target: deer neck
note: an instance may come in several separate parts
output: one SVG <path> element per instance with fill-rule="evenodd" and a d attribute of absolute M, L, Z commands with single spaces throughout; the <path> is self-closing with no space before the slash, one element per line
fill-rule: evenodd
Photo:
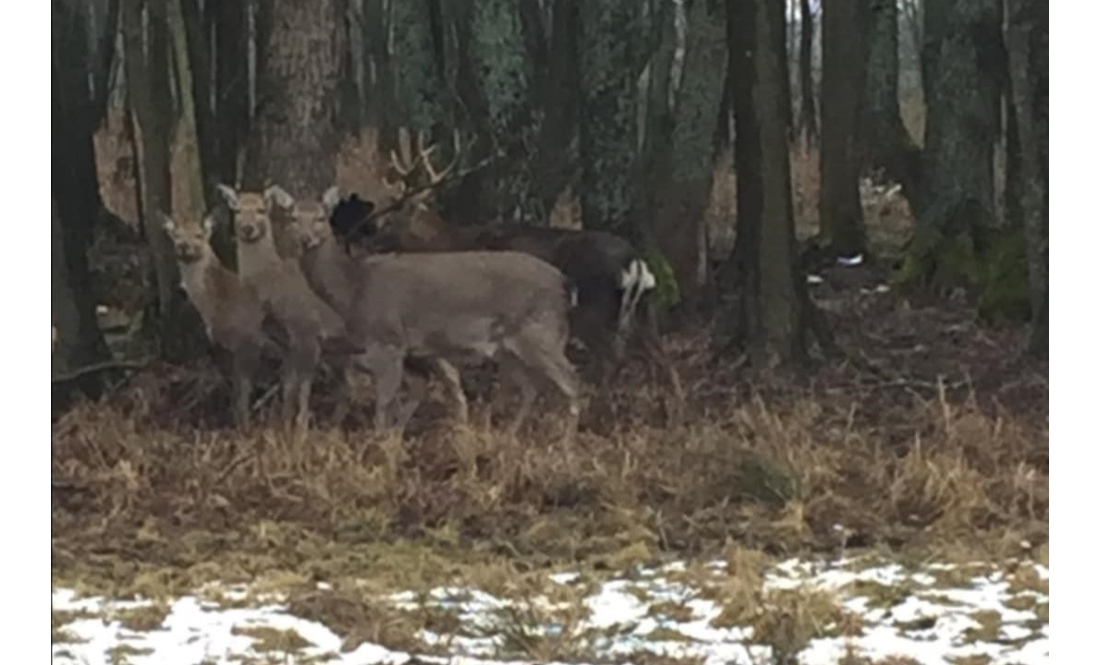
<path fill-rule="evenodd" d="M 232 278 L 232 274 L 221 264 L 209 249 L 199 260 L 193 262 L 181 264 L 180 269 L 183 288 L 205 321 L 209 325 L 218 306 L 219 300 L 226 288 L 225 281 L 226 277 Z"/>
<path fill-rule="evenodd" d="M 308 283 L 315 293 L 339 314 L 343 315 L 351 310 L 356 291 L 354 278 L 356 261 L 339 247 L 335 239 L 329 238 L 318 246 L 301 253 L 300 265 Z"/>
<path fill-rule="evenodd" d="M 238 254 L 238 269 L 241 280 L 252 281 L 263 278 L 265 273 L 278 267 L 282 259 L 278 255 L 270 230 L 255 242 L 237 242 Z"/>

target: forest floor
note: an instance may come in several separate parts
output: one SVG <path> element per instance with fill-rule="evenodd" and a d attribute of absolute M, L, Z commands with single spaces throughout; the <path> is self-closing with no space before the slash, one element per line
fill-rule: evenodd
<path fill-rule="evenodd" d="M 710 326 L 695 326 L 667 338 L 689 400 L 683 420 L 672 419 L 660 375 L 632 362 L 610 394 L 590 395 L 579 438 L 568 451 L 556 441 L 554 409 L 516 441 L 484 426 L 454 429 L 434 402 L 405 442 L 375 435 L 358 420 L 341 429 L 328 422 L 325 390 L 319 396 L 319 424 L 304 444 L 291 442 L 271 427 L 240 435 L 228 427 L 228 391 L 211 362 L 184 367 L 158 364 L 132 374 L 110 396 L 56 413 L 52 428 L 53 653 L 56 663 L 135 663 L 630 662 L 641 663 L 1036 663 L 1048 661 L 1048 389 L 1046 365 L 1025 355 L 1026 328 L 983 325 L 966 299 L 906 296 L 891 287 L 889 257 L 908 230 L 898 216 L 879 207 L 867 216 L 878 260 L 821 270 L 811 292 L 835 333 L 841 356 L 816 359 L 803 374 L 755 368 L 720 350 Z"/>

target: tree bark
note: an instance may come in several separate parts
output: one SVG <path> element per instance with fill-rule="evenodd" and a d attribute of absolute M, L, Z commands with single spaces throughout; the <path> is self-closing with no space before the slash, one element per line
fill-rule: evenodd
<path fill-rule="evenodd" d="M 256 150 L 249 150 L 243 187 L 254 190 L 276 182 L 297 198 L 315 198 L 335 182 L 335 159 L 339 145 L 337 99 L 346 61 L 344 21 L 346 0 L 323 0 L 307 3 L 290 0 L 268 0 L 260 5 L 268 25 L 261 33 L 257 48 L 257 110 L 253 135 Z"/>
<path fill-rule="evenodd" d="M 89 4 L 81 2 L 54 0 L 52 7 L 52 109 L 51 118 L 52 190 L 56 207 L 54 255 L 56 259 L 63 256 L 64 283 L 53 290 L 54 310 L 62 317 L 57 323 L 61 342 L 58 353 L 63 363 L 72 369 L 104 360 L 109 354 L 96 318 L 87 254 L 92 238 L 93 225 L 102 207 L 99 191 L 92 135 L 104 113 L 106 97 L 106 70 L 110 67 L 113 40 L 100 34 L 114 35 L 115 26 L 111 19 L 89 31 Z M 97 385 L 89 384 L 82 387 L 93 395 L 98 389 Z M 89 87 L 89 73 L 97 83 L 94 89 Z"/>
<path fill-rule="evenodd" d="M 236 186 L 240 179 L 240 161 L 243 139 L 249 135 L 249 88 L 248 55 L 249 32 L 247 12 L 249 3 L 238 0 L 209 0 L 211 4 L 206 11 L 215 12 L 215 97 L 217 160 L 216 178 L 221 182 Z"/>
<path fill-rule="evenodd" d="M 706 229 L 704 215 L 709 201 L 718 150 L 715 144 L 722 106 L 721 99 L 727 59 L 725 6 L 701 0 L 687 2 L 683 68 L 678 88 L 674 79 L 669 85 L 654 85 L 650 98 L 651 114 L 657 116 L 657 125 L 647 134 L 660 140 L 659 148 L 646 156 L 650 172 L 646 188 L 646 209 L 651 211 L 657 247 L 669 263 L 676 280 L 681 312 L 690 316 L 698 305 L 707 277 Z M 654 66 L 650 74 L 655 79 L 669 75 Z M 667 104 L 673 102 L 670 108 L 660 109 L 660 104 Z M 667 139 L 659 134 L 667 130 Z"/>
<path fill-rule="evenodd" d="M 891 180 L 899 183 L 914 215 L 919 216 L 922 209 L 920 204 L 922 157 L 920 149 L 901 120 L 899 100 L 898 9 L 896 0 L 870 0 L 867 56 L 866 87 L 862 127 L 866 133 L 863 139 L 864 157 L 868 166 L 882 169 Z"/>
<path fill-rule="evenodd" d="M 638 243 L 642 231 L 628 221 L 634 207 L 638 146 L 637 78 L 644 64 L 644 30 L 641 18 L 642 4 L 634 0 L 609 0 L 605 2 L 581 2 L 579 27 L 580 77 L 580 157 L 582 172 L 579 193 L 585 228 L 614 231 Z"/>
<path fill-rule="evenodd" d="M 822 131 L 820 156 L 821 186 L 820 206 L 821 236 L 830 253 L 848 256 L 866 251 L 866 236 L 859 190 L 860 160 L 858 149 L 858 129 L 866 71 L 866 39 L 867 17 L 865 4 L 861 2 L 834 2 L 823 8 L 822 33 L 823 69 L 821 104 L 822 108 Z"/>
<path fill-rule="evenodd" d="M 1011 103 L 1015 113 L 1021 192 L 1011 191 L 1009 196 L 1017 196 L 1027 242 L 1027 257 L 1029 280 L 1029 294 L 1033 323 L 1031 351 L 1042 358 L 1048 354 L 1048 263 L 1049 259 L 1048 200 L 1049 185 L 1048 172 L 1049 89 L 1048 76 L 1049 9 L 1046 3 L 1035 0 L 1009 0 L 1007 4 L 1008 18 L 1007 40 L 1012 96 Z"/>
<path fill-rule="evenodd" d="M 923 58 L 927 111 L 922 193 L 916 233 L 905 258 L 901 276 L 903 283 L 945 290 L 958 286 L 980 286 L 984 241 L 995 220 L 993 158 L 994 146 L 1000 131 L 1000 98 L 1005 68 L 1001 30 L 1001 3 L 997 0 L 979 0 L 962 4 L 949 0 L 927 0 L 925 7 L 926 24 Z"/>
<path fill-rule="evenodd" d="M 789 86 L 782 63 L 784 56 L 783 3 L 778 0 L 755 0 L 751 2 L 729 1 L 730 76 L 735 116 L 735 160 L 738 183 L 738 235 L 732 258 L 736 270 L 739 314 L 732 339 L 736 347 L 747 349 L 754 360 L 769 365 L 797 362 L 805 358 L 808 333 L 813 330 L 822 346 L 831 347 L 831 339 L 810 302 L 796 257 L 788 141 L 783 105 L 789 106 Z"/>
<path fill-rule="evenodd" d="M 156 318 L 161 324 L 161 330 L 168 330 L 167 322 L 174 318 L 180 306 L 178 270 L 169 239 L 161 227 L 158 212 L 172 212 L 169 137 L 170 139 L 171 96 L 167 66 L 168 48 L 166 8 L 163 2 L 152 2 L 148 8 L 148 31 L 143 24 L 143 0 L 124 0 L 123 21 L 127 90 L 131 121 L 136 147 L 141 219 L 145 237 L 150 246 L 153 262 L 153 282 L 156 286 L 157 302 Z"/>
<path fill-rule="evenodd" d="M 212 185 L 205 176 L 207 172 L 205 167 L 213 161 L 213 151 L 202 131 L 199 108 L 203 105 L 199 90 L 208 94 L 208 85 L 195 82 L 206 77 L 201 70 L 197 75 L 190 56 L 195 52 L 203 52 L 202 48 L 191 48 L 189 32 L 198 32 L 201 38 L 201 21 L 195 20 L 191 26 L 186 25 L 183 5 L 190 5 L 192 0 L 167 0 L 167 19 L 173 67 L 172 72 L 178 88 L 177 103 L 179 109 L 172 135 L 177 147 L 179 172 L 174 174 L 176 181 L 182 181 L 183 187 L 175 190 L 183 195 L 173 201 L 172 211 L 177 217 L 200 222 L 206 211 L 206 193 L 212 191 Z"/>
<path fill-rule="evenodd" d="M 179 15 L 179 23 L 173 18 L 171 26 L 174 45 L 175 68 L 180 84 L 181 111 L 185 123 L 194 125 L 192 134 L 186 140 L 194 140 L 197 146 L 199 167 L 204 177 L 202 182 L 204 198 L 209 199 L 214 193 L 213 185 L 222 180 L 219 170 L 214 110 L 211 104 L 212 74 L 206 17 L 215 11 L 208 2 L 201 12 L 199 3 L 194 0 L 173 0 L 174 5 L 169 10 L 172 17 Z"/>
<path fill-rule="evenodd" d="M 814 19 L 811 11 L 810 0 L 800 0 L 799 68 L 800 92 L 800 125 L 806 142 L 811 144 L 816 142 L 818 135 L 817 118 L 813 79 L 813 53 Z"/>

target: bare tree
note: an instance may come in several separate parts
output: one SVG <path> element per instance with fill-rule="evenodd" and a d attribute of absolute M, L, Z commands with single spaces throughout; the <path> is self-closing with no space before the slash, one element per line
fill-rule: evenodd
<path fill-rule="evenodd" d="M 790 183 L 790 167 L 784 108 L 785 103 L 789 109 L 789 86 L 783 70 L 784 50 L 783 4 L 781 0 L 755 0 L 751 2 L 728 1 L 731 88 L 735 118 L 735 165 L 738 181 L 738 235 L 731 259 L 737 279 L 739 307 L 733 338 L 734 345 L 746 348 L 755 359 L 769 363 L 797 361 L 805 357 L 807 337 L 812 329 L 821 345 L 831 347 L 831 340 L 807 295 L 804 276 L 797 262 Z"/>
<path fill-rule="evenodd" d="M 818 137 L 817 114 L 815 103 L 815 98 L 813 74 L 813 50 L 815 26 L 814 16 L 811 9 L 810 0 L 800 0 L 799 65 L 800 119 L 800 125 L 806 141 L 810 143 L 815 142 Z"/>
<path fill-rule="evenodd" d="M 335 180 L 335 158 L 340 140 L 337 122 L 337 100 L 346 62 L 344 21 L 347 0 L 326 0 L 304 3 L 294 0 L 263 0 L 258 6 L 260 28 L 257 45 L 257 109 L 243 182 L 245 188 L 255 192 L 277 180 L 294 195 L 316 197 Z"/>
<path fill-rule="evenodd" d="M 1000 0 L 979 0 L 962 4 L 949 0 L 927 0 L 925 4 L 925 38 L 923 58 L 927 113 L 922 182 L 917 228 L 902 268 L 902 282 L 925 285 L 940 289 L 980 285 L 986 231 L 995 225 L 993 152 L 1001 130 L 1001 96 L 1005 79 L 1005 61 L 1001 31 L 1002 12 Z"/>
<path fill-rule="evenodd" d="M 100 197 L 92 134 L 103 118 L 106 108 L 108 78 L 114 54 L 114 39 L 118 13 L 118 2 L 54 0 L 52 4 L 52 105 L 51 124 L 53 212 L 59 233 L 54 233 L 54 253 L 64 257 L 64 282 L 53 287 L 59 339 L 58 355 L 66 366 L 75 369 L 101 361 L 108 353 L 96 320 L 87 254 L 92 238 L 93 226 L 104 208 Z M 83 382 L 83 389 L 95 392 L 94 382 Z"/>
<path fill-rule="evenodd" d="M 850 255 L 866 251 L 866 236 L 859 190 L 860 162 L 858 129 L 866 72 L 866 38 L 867 18 L 866 5 L 862 2 L 834 2 L 824 7 L 822 38 L 823 64 L 822 92 L 821 183 L 820 213 L 822 238 L 832 252 L 843 255 Z"/>
<path fill-rule="evenodd" d="M 1049 9 L 1046 3 L 1033 0 L 1008 0 L 1006 7 L 1008 14 L 1007 48 L 1011 81 L 1011 103 L 1014 111 L 1021 185 L 1018 191 L 1010 191 L 1009 195 L 1017 198 L 1024 222 L 1030 290 L 1029 296 L 1033 326 L 1031 349 L 1037 355 L 1046 356 L 1048 349 L 1048 289 L 1049 233 L 1048 229 L 1049 93 L 1048 71 L 1049 29 Z"/>

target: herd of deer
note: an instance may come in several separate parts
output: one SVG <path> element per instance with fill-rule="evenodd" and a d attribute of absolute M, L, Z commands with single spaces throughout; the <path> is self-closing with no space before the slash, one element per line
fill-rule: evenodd
<path fill-rule="evenodd" d="M 374 427 L 402 431 L 424 396 L 429 377 L 441 379 L 453 404 L 456 419 L 465 423 L 469 412 L 458 366 L 493 359 L 502 379 L 517 388 L 521 403 L 506 430 L 514 435 L 525 420 L 540 386 L 554 386 L 569 404 L 564 438 L 574 437 L 580 412 L 580 381 L 565 352 L 571 333 L 588 347 L 596 363 L 600 384 L 623 358 L 626 340 L 639 339 L 643 351 L 664 371 L 675 399 L 683 400 L 678 375 L 663 352 L 652 316 L 655 279 L 647 264 L 627 241 L 609 233 L 532 227 L 450 227 L 428 206 L 431 193 L 453 173 L 461 149 L 456 139 L 454 161 L 438 172 L 430 161 L 435 146 L 426 148 L 418 135 L 415 160 L 406 134 L 398 154 L 391 151 L 392 197 L 376 204 L 353 195 L 342 200 L 333 186 L 317 201 L 297 200 L 276 184 L 260 192 L 243 192 L 221 184 L 217 187 L 233 215 L 238 271 L 226 269 L 210 247 L 215 218 L 207 215 L 202 224 L 177 224 L 165 216 L 164 227 L 171 239 L 185 290 L 202 317 L 210 341 L 228 351 L 232 359 L 233 409 L 239 427 L 249 428 L 254 375 L 265 353 L 281 360 L 282 419 L 299 435 L 308 430 L 310 393 L 315 371 L 322 361 L 341 375 L 338 414 L 346 414 L 363 371 L 372 377 L 376 395 Z M 356 238 L 367 238 L 369 251 L 358 251 Z M 402 385 L 406 385 L 406 399 L 397 399 Z"/>

